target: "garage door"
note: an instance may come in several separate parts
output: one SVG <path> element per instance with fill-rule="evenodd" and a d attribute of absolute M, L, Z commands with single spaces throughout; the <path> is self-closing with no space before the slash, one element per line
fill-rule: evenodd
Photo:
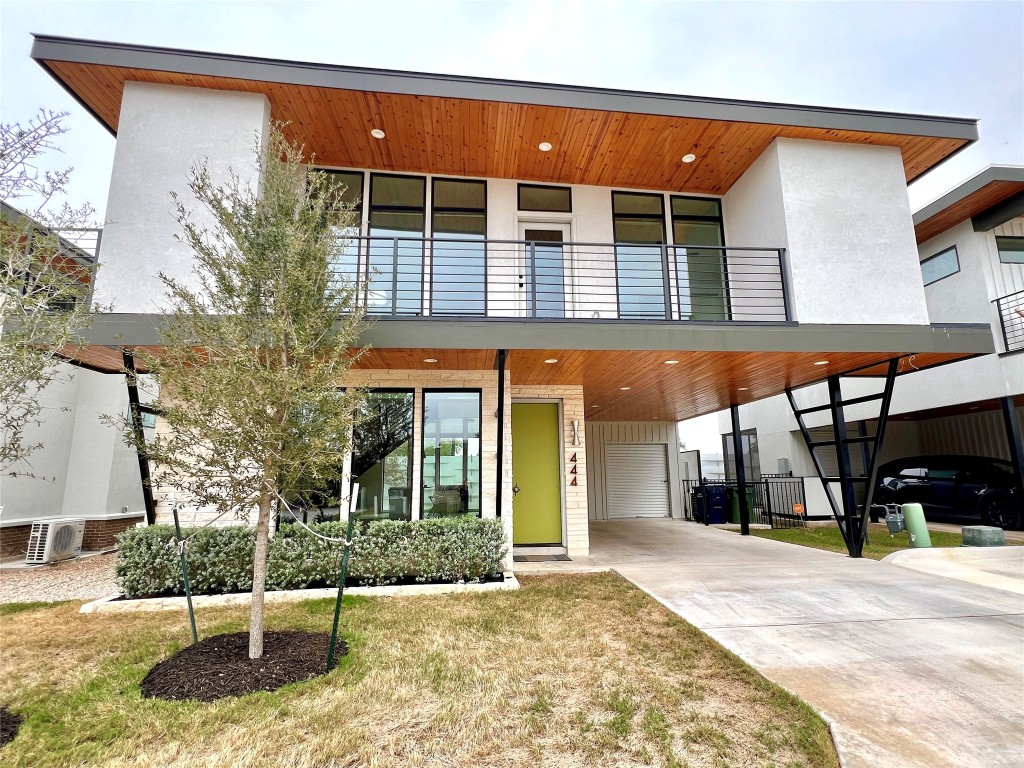
<path fill-rule="evenodd" d="M 666 517 L 670 515 L 667 446 L 663 444 L 607 444 L 606 449 L 606 460 L 605 464 L 609 519 L 641 517 Z"/>

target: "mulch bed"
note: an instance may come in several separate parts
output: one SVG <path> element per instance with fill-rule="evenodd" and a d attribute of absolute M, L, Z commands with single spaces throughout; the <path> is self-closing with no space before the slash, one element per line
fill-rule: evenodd
<path fill-rule="evenodd" d="M 10 712 L 4 707 L 0 707 L 0 747 L 14 739 L 24 719 L 20 716 Z"/>
<path fill-rule="evenodd" d="M 249 636 L 247 632 L 224 634 L 206 638 L 158 663 L 152 668 L 140 684 L 144 697 L 177 700 L 191 699 L 207 702 L 229 696 L 240 696 L 259 691 L 272 691 L 291 683 L 307 680 L 325 674 L 330 634 L 295 631 L 272 631 L 264 634 L 264 655 L 259 659 L 250 659 L 248 653 Z M 348 646 L 339 638 L 335 650 L 335 660 L 348 653 Z"/>

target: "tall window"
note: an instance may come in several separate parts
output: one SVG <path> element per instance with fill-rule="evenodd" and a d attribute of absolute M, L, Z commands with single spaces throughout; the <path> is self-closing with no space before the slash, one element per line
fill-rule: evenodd
<path fill-rule="evenodd" d="M 333 199 L 338 203 L 350 205 L 354 208 L 354 225 L 337 232 L 337 251 L 332 262 L 332 273 L 356 283 L 358 277 L 359 261 L 359 249 L 358 240 L 352 239 L 359 236 L 362 222 L 363 173 L 359 171 L 347 171 L 324 169 L 316 169 L 326 174 L 334 192 Z"/>
<path fill-rule="evenodd" d="M 752 481 L 760 479 L 761 473 L 756 429 L 741 430 L 742 460 L 746 481 Z M 733 434 L 729 433 L 722 436 L 723 442 L 723 455 L 725 459 L 725 472 L 727 480 L 736 480 L 736 466 L 733 439 Z"/>
<path fill-rule="evenodd" d="M 721 248 L 701 248 L 700 246 L 724 246 L 724 240 L 720 200 L 715 199 L 672 196 L 671 201 L 675 269 L 678 292 L 678 311 L 681 319 L 707 320 L 729 320 L 725 256 Z"/>
<path fill-rule="evenodd" d="M 372 174 L 371 180 L 369 223 L 369 233 L 372 238 L 387 238 L 371 240 L 369 248 L 369 278 L 368 309 L 371 314 L 417 315 L 422 313 L 423 245 L 425 217 L 425 178 L 421 177 Z"/>
<path fill-rule="evenodd" d="M 479 391 L 424 391 L 422 474 L 422 518 L 467 515 L 479 516 L 481 507 L 480 463 L 481 395 Z"/>
<path fill-rule="evenodd" d="M 432 193 L 432 224 L 433 242 L 431 266 L 431 315 L 483 315 L 486 311 L 485 276 L 486 198 L 486 182 L 445 179 L 434 179 Z"/>
<path fill-rule="evenodd" d="M 614 236 L 616 247 L 616 269 L 618 289 L 619 316 L 625 318 L 665 318 L 668 308 L 665 301 L 664 254 L 665 233 L 664 220 L 664 200 L 662 195 L 619 192 L 612 192 L 612 200 Z"/>
<path fill-rule="evenodd" d="M 353 434 L 351 482 L 359 485 L 357 513 L 360 519 L 384 519 L 409 520 L 411 511 L 413 414 L 414 392 L 408 391 L 377 390 L 370 393 L 361 407 Z"/>

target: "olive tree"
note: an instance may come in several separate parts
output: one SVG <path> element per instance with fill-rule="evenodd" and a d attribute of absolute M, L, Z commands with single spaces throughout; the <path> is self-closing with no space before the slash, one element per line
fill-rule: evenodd
<path fill-rule="evenodd" d="M 272 510 L 278 499 L 302 492 L 310 484 L 337 485 L 349 443 L 354 411 L 362 394 L 356 389 L 339 389 L 339 382 L 361 352 L 358 347 L 363 324 L 355 286 L 332 268 L 340 250 L 339 234 L 354 223 L 353 213 L 326 174 L 309 170 L 300 147 L 293 146 L 275 126 L 264 146 L 256 145 L 257 184 L 232 171 L 224 183 L 215 183 L 205 162 L 194 168 L 187 184 L 196 203 L 174 196 L 181 241 L 190 246 L 195 262 L 191 280 L 160 274 L 167 295 L 166 347 L 153 356 L 140 355 L 158 393 L 154 406 L 166 425 L 154 440 L 137 446 L 156 465 L 155 481 L 216 514 L 256 519 L 249 656 L 257 659 L 263 654 L 263 617 L 268 547 Z M 134 442 L 134 433 L 126 427 L 126 438 Z"/>

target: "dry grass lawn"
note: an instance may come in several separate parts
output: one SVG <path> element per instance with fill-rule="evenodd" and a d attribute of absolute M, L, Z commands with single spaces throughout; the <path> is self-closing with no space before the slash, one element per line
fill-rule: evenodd
<path fill-rule="evenodd" d="M 489 594 L 346 600 L 342 630 L 353 651 L 331 675 L 276 691 L 206 704 L 142 699 L 138 683 L 155 662 L 183 646 L 190 639 L 184 614 L 81 615 L 77 603 L 4 609 L 0 617 L 0 703 L 26 717 L 20 733 L 0 754 L 4 766 L 288 766 L 292 767 L 503 766 L 838 766 L 825 725 L 806 705 L 777 688 L 707 637 L 613 574 L 524 578 L 522 591 Z M 329 630 L 333 600 L 270 606 L 269 627 Z M 228 608 L 199 612 L 200 635 L 245 629 L 245 610 Z"/>

